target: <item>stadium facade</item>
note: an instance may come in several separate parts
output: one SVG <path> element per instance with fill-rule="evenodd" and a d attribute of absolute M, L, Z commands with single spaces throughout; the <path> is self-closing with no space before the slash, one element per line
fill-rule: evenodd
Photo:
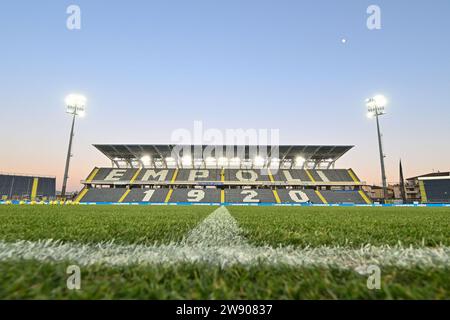
<path fill-rule="evenodd" d="M 38 200 L 53 200 L 56 196 L 56 178 L 47 176 L 26 175 L 14 174 L 0 174 L 0 200 L 29 200 L 33 201 Z"/>
<path fill-rule="evenodd" d="M 411 202 L 415 201 L 425 203 L 450 203 L 450 172 L 433 172 L 413 177 L 406 179 L 405 188 L 407 201 Z"/>
<path fill-rule="evenodd" d="M 419 183 L 419 188 L 421 196 L 422 203 L 450 203 L 450 175 L 445 176 L 418 177 Z"/>
<path fill-rule="evenodd" d="M 370 204 L 371 201 L 362 188 L 364 184 L 351 168 L 343 169 L 336 168 L 336 161 L 354 146 L 321 146 L 301 145 L 265 146 L 263 153 L 260 146 L 154 145 L 93 145 L 111 161 L 111 168 L 94 168 L 86 179 L 82 181 L 84 187 L 74 202 L 81 203 L 137 203 L 242 204 L 300 204 L 304 203 L 321 204 Z"/>

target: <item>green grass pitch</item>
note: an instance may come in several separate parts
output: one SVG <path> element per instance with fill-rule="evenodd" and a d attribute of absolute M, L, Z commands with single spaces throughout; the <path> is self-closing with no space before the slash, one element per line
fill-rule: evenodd
<path fill-rule="evenodd" d="M 366 285 L 367 277 L 354 270 L 320 266 L 292 266 L 280 264 L 242 265 L 223 266 L 205 263 L 145 264 L 118 265 L 92 264 L 81 267 L 81 290 L 68 290 L 66 268 L 78 261 L 8 257 L 7 245 L 23 240 L 35 242 L 51 239 L 65 243 L 94 246 L 100 243 L 108 243 L 112 246 L 162 246 L 181 243 L 188 233 L 204 221 L 217 207 L 201 206 L 0 206 L 0 299 L 54 299 L 301 299 L 450 299 L 450 268 L 448 264 L 444 266 L 386 266 L 381 268 L 381 290 L 369 290 Z M 450 244 L 450 208 L 285 207 L 235 207 L 227 208 L 241 230 L 242 236 L 251 246 L 281 248 L 287 247 L 302 248 L 339 247 L 356 250 L 364 245 L 383 246 L 397 246 L 420 248 L 447 248 Z"/>

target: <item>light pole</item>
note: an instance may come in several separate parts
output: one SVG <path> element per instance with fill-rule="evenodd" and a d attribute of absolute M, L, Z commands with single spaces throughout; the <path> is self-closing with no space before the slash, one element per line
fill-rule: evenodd
<path fill-rule="evenodd" d="M 86 98 L 84 96 L 75 94 L 70 94 L 72 95 L 67 96 L 65 101 L 66 103 L 66 112 L 72 115 L 72 122 L 67 155 L 66 160 L 64 175 L 61 194 L 61 198 L 65 198 L 70 163 L 70 159 L 72 156 L 71 149 L 72 151 L 72 144 L 74 133 L 74 128 L 76 116 L 78 115 L 82 117 L 85 113 Z"/>
<path fill-rule="evenodd" d="M 368 109 L 368 114 L 370 117 L 375 116 L 376 120 L 379 150 L 382 180 L 383 194 L 384 202 L 387 197 L 387 188 L 385 168 L 384 160 L 385 156 L 383 152 L 382 139 L 382 135 L 380 129 L 379 120 L 379 116 L 384 115 L 385 113 L 385 107 L 387 103 L 387 99 L 381 95 L 377 95 L 374 97 L 366 100 L 366 105 Z"/>

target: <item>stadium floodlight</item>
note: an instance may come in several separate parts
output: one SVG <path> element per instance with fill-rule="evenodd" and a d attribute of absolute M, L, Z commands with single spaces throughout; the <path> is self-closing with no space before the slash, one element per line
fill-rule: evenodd
<path fill-rule="evenodd" d="M 66 97 L 65 101 L 66 107 L 66 112 L 73 116 L 72 121 L 68 150 L 67 154 L 64 174 L 61 195 L 62 198 L 65 198 L 70 162 L 72 155 L 72 144 L 73 140 L 74 132 L 75 119 L 77 115 L 83 117 L 85 114 L 86 103 L 87 99 L 83 96 L 78 94 L 71 94 Z"/>
<path fill-rule="evenodd" d="M 303 166 L 304 162 L 305 164 L 305 159 L 303 157 L 299 156 L 297 158 L 296 156 L 295 162 L 296 166 Z"/>
<path fill-rule="evenodd" d="M 258 166 L 264 165 L 265 160 L 264 159 L 264 158 L 260 156 L 256 156 L 254 159 L 254 164 Z"/>
<path fill-rule="evenodd" d="M 71 94 L 66 97 L 65 101 L 66 105 L 66 112 L 70 114 L 81 115 L 79 116 L 84 116 L 85 113 L 86 99 L 84 96 L 77 94 Z"/>
<path fill-rule="evenodd" d="M 142 164 L 145 166 L 149 166 L 151 163 L 151 157 L 148 155 L 144 155 L 141 159 Z"/>
<path fill-rule="evenodd" d="M 385 107 L 387 104 L 387 98 L 382 95 L 377 95 L 372 98 L 367 99 L 366 101 L 366 105 L 368 109 L 369 113 L 376 113 L 383 114 L 384 112 Z"/>
<path fill-rule="evenodd" d="M 182 159 L 182 164 L 183 166 L 187 166 L 191 164 L 192 162 L 192 157 L 189 155 L 185 155 L 187 156 L 183 156 Z"/>
<path fill-rule="evenodd" d="M 382 139 L 382 135 L 380 129 L 379 120 L 379 116 L 384 115 L 385 113 L 385 108 L 387 104 L 387 99 L 382 95 L 377 95 L 372 98 L 366 99 L 366 106 L 368 110 L 368 116 L 376 118 L 377 131 L 378 139 L 379 150 L 381 170 L 382 179 L 383 195 L 384 200 L 386 200 L 387 194 L 387 186 L 385 168 L 384 160 L 385 156 L 383 152 Z"/>
<path fill-rule="evenodd" d="M 225 157 L 220 157 L 218 160 L 218 164 L 221 165 L 227 165 L 228 161 L 229 160 Z"/>
<path fill-rule="evenodd" d="M 282 161 L 278 158 L 271 158 L 270 160 L 269 167 L 272 168 L 278 168 L 280 165 L 280 161 Z"/>
<path fill-rule="evenodd" d="M 241 164 L 241 159 L 238 157 L 234 157 L 229 160 L 229 164 L 232 166 L 240 166 Z"/>

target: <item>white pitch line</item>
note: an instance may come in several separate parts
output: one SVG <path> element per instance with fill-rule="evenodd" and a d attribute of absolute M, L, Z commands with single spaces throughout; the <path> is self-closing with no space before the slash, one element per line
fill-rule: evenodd
<path fill-rule="evenodd" d="M 0 261 L 35 260 L 45 262 L 57 262 L 70 261 L 85 266 L 97 264 L 102 264 L 114 266 L 123 266 L 141 264 L 156 265 L 165 264 L 170 265 L 182 263 L 203 263 L 225 267 L 239 264 L 246 265 L 283 265 L 299 267 L 306 266 L 334 267 L 342 269 L 352 269 L 373 264 L 387 266 L 410 267 L 414 266 L 433 267 L 450 267 L 450 247 L 424 248 L 412 248 L 381 246 L 366 246 L 359 249 L 353 249 L 341 247 L 322 247 L 300 249 L 292 247 L 279 247 L 281 248 L 242 246 L 211 246 L 207 247 L 171 244 L 173 245 L 150 246 L 140 245 L 119 245 L 112 243 L 104 243 L 88 245 L 47 240 L 48 241 L 20 241 L 12 243 L 0 242 Z"/>
<path fill-rule="evenodd" d="M 450 247 L 443 246 L 431 248 L 425 247 L 418 248 L 397 246 L 364 246 L 358 249 L 342 247 L 331 247 L 323 246 L 311 248 L 279 247 L 275 248 L 268 246 L 257 247 L 249 244 L 244 237 L 235 219 L 231 216 L 226 208 L 222 207 L 215 211 L 194 229 L 190 231 L 180 243 L 156 246 L 138 245 L 121 245 L 110 242 L 95 244 L 64 243 L 59 241 L 48 240 L 44 241 L 19 241 L 11 243 L 0 241 L 0 261 L 36 260 L 43 262 L 71 262 L 84 266 L 100 264 L 112 266 L 147 265 L 171 265 L 183 263 L 202 263 L 224 267 L 236 265 L 252 266 L 259 265 L 267 265 L 271 266 L 282 265 L 297 267 L 329 267 L 358 270 L 369 265 L 407 267 L 419 266 L 428 267 L 450 267 Z"/>
<path fill-rule="evenodd" d="M 238 223 L 223 205 L 222 207 L 218 208 L 197 226 L 188 233 L 181 243 L 183 245 L 200 246 L 205 247 L 218 246 L 222 247 L 237 246 L 242 246 L 248 243 L 242 235 L 242 231 L 239 227 Z"/>

